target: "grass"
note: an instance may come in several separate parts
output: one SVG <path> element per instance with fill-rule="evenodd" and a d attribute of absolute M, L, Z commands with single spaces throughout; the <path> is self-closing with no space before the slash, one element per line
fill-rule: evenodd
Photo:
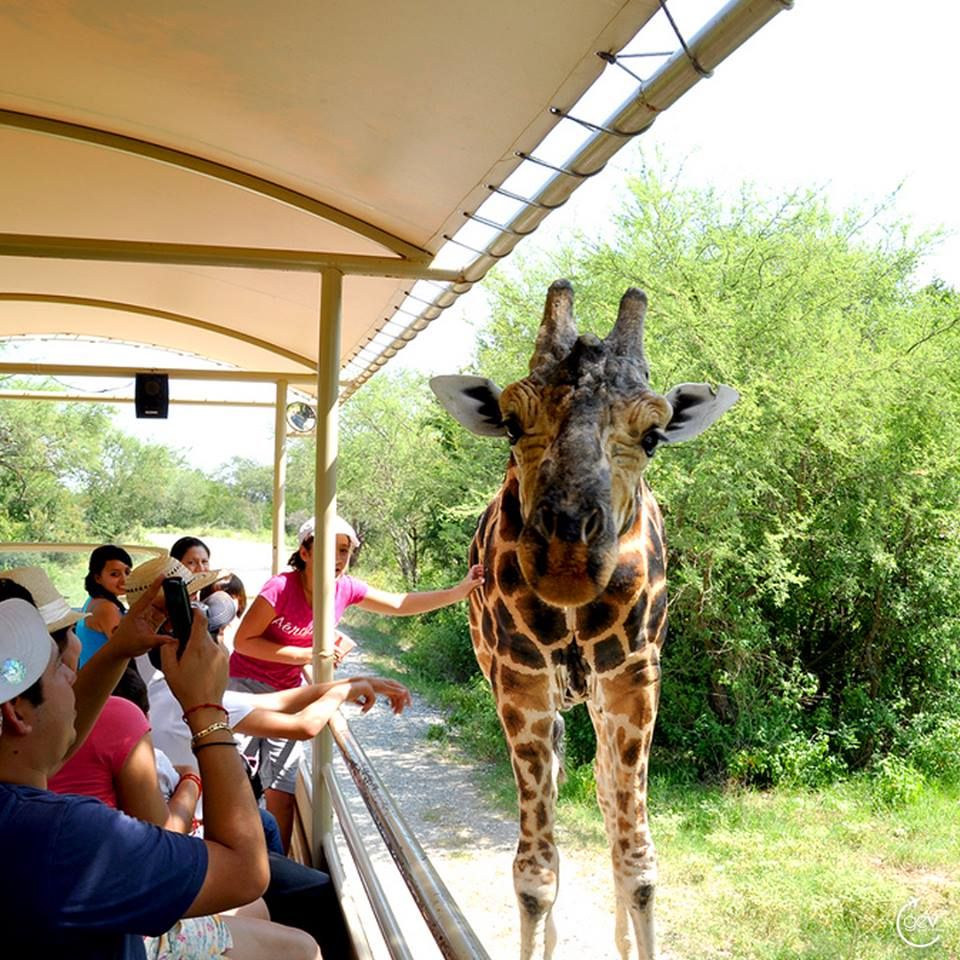
<path fill-rule="evenodd" d="M 916 913 L 936 914 L 941 943 L 921 952 L 928 957 L 955 957 L 958 949 L 956 918 L 960 899 L 960 824 L 956 818 L 958 791 L 927 786 L 922 797 L 895 810 L 878 810 L 870 781 L 866 777 L 815 790 L 737 791 L 676 785 L 655 777 L 651 782 L 652 827 L 661 859 L 660 913 L 666 918 L 688 914 L 689 923 L 668 923 L 665 944 L 687 960 L 718 957 L 820 960 L 880 960 L 917 954 L 896 936 L 897 911 L 913 897 L 921 899 Z"/>
<path fill-rule="evenodd" d="M 652 830 L 661 866 L 656 911 L 662 951 L 671 960 L 931 960 L 960 960 L 960 788 L 926 782 L 901 795 L 878 779 L 862 776 L 818 789 L 746 790 L 681 782 L 654 768 L 648 788 Z M 451 687 L 431 680 L 404 664 L 403 648 L 382 620 L 365 619 L 359 629 L 367 658 L 375 669 L 400 679 L 449 712 L 450 721 L 430 734 L 479 759 L 493 804 L 515 811 L 513 784 L 485 684 L 472 682 Z M 602 822 L 594 802 L 590 766 L 572 772 L 561 796 L 558 832 L 562 849 L 569 855 L 578 847 L 594 851 L 607 848 Z M 920 944 L 939 935 L 939 942 L 926 948 L 908 946 L 897 934 L 897 914 L 915 897 L 917 902 L 903 911 L 900 921 L 907 936 Z"/>

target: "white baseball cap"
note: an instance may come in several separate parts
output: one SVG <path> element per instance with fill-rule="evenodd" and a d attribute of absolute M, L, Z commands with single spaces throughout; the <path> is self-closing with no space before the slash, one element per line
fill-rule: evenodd
<path fill-rule="evenodd" d="M 34 684 L 42 675 L 50 662 L 51 654 L 56 651 L 56 646 L 39 611 L 25 600 L 15 598 L 0 602 L 0 703 L 8 702 L 18 696 Z"/>
<path fill-rule="evenodd" d="M 355 530 L 348 522 L 337 514 L 334 524 L 334 531 L 335 535 L 346 535 L 354 548 L 359 548 L 360 542 Z M 298 541 L 300 545 L 315 534 L 315 518 L 311 517 L 301 525 L 298 534 Z"/>

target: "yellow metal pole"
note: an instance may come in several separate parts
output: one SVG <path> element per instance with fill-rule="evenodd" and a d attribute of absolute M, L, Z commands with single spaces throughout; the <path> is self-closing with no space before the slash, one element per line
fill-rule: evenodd
<path fill-rule="evenodd" d="M 278 381 L 276 385 L 273 486 L 272 509 L 272 573 L 275 577 L 280 569 L 284 544 L 285 509 L 286 443 L 287 435 L 286 414 L 287 398 L 287 381 Z"/>
<path fill-rule="evenodd" d="M 339 253 L 330 251 L 312 251 L 121 240 L 106 238 L 89 238 L 0 233 L 0 255 L 23 257 L 224 267 L 311 272 L 333 270 L 351 275 L 459 282 L 462 278 L 461 271 L 430 268 L 421 263 L 394 257 Z"/>
<path fill-rule="evenodd" d="M 333 525 L 336 515 L 336 474 L 338 443 L 338 406 L 343 273 L 335 269 L 323 269 L 321 275 L 320 319 L 318 361 L 315 496 L 315 536 L 313 550 L 314 676 L 317 683 L 333 680 L 335 538 Z M 332 758 L 332 737 L 326 728 L 314 740 L 312 777 L 313 797 L 312 853 L 315 865 L 321 861 L 324 837 L 332 830 L 332 804 L 321 773 Z"/>

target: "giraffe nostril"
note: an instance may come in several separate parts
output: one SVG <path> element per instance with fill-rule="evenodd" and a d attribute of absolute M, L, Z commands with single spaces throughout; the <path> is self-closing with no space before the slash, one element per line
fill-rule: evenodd
<path fill-rule="evenodd" d="M 582 539 L 584 543 L 589 544 L 595 540 L 603 533 L 605 525 L 605 514 L 602 507 L 597 507 L 585 516 L 582 523 Z"/>
<path fill-rule="evenodd" d="M 553 538 L 556 532 L 556 513 L 548 506 L 544 504 L 538 507 L 533 516 L 533 526 L 545 539 L 549 539 Z"/>

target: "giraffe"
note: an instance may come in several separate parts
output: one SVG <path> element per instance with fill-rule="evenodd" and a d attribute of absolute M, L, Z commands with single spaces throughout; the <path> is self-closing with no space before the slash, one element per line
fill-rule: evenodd
<path fill-rule="evenodd" d="M 571 283 L 561 279 L 550 286 L 528 376 L 501 391 L 492 381 L 472 376 L 436 377 L 430 384 L 442 405 L 463 425 L 481 436 L 506 437 L 512 447 L 504 481 L 480 520 L 470 550 L 470 563 L 483 562 L 486 581 L 470 598 L 471 636 L 478 662 L 491 687 L 512 762 L 518 794 L 520 835 L 512 868 L 520 914 L 521 960 L 539 956 L 550 960 L 557 940 L 552 911 L 558 888 L 559 859 L 553 832 L 559 765 L 554 747 L 563 732 L 560 711 L 585 700 L 596 732 L 595 787 L 610 846 L 615 890 L 615 941 L 622 960 L 631 956 L 631 933 L 640 960 L 655 958 L 653 903 L 658 868 L 647 818 L 647 768 L 660 688 L 660 650 L 666 632 L 665 545 L 661 512 L 642 474 L 657 446 L 691 439 L 707 428 L 739 398 L 730 387 L 683 383 L 662 396 L 652 391 L 643 347 L 644 293 L 631 287 L 623 296 L 615 326 L 605 340 L 576 331 Z"/>

